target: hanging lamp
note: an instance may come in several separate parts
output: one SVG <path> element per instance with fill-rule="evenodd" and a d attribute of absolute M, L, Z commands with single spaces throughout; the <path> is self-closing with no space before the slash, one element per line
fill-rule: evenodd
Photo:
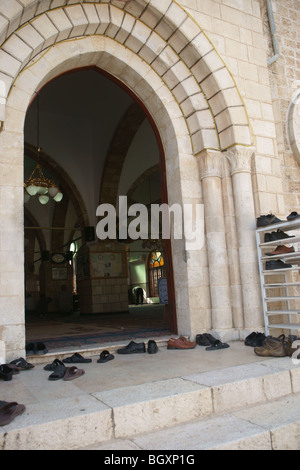
<path fill-rule="evenodd" d="M 54 181 L 44 176 L 40 163 L 40 156 L 41 148 L 39 144 L 39 126 L 40 122 L 39 113 L 39 95 L 37 95 L 37 144 L 38 162 L 31 174 L 24 184 L 24 202 L 26 203 L 33 197 L 37 196 L 40 203 L 43 205 L 48 204 L 50 197 L 56 202 L 60 202 L 63 198 L 63 194 L 58 187 Z"/>

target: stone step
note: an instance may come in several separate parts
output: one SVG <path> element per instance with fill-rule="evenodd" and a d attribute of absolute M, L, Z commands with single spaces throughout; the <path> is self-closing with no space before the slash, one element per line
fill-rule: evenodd
<path fill-rule="evenodd" d="M 193 452 L 198 450 L 300 450 L 300 394 L 294 394 L 277 400 L 245 408 L 241 410 L 191 422 L 163 429 L 155 432 L 147 433 L 125 439 L 113 439 L 107 442 L 92 446 L 88 446 L 78 450 L 104 450 L 109 451 L 130 450 L 147 451 L 145 458 L 152 464 L 157 460 L 162 464 L 166 453 L 152 454 L 151 451 L 175 451 L 174 455 L 178 457 L 180 451 L 192 451 L 181 455 L 186 463 L 191 463 L 195 456 Z"/>
<path fill-rule="evenodd" d="M 8 425 L 0 428 L 0 449 L 5 450 L 74 449 L 103 444 L 109 444 L 112 439 L 123 441 L 128 439 L 136 445 L 142 447 L 142 442 L 138 443 L 137 439 L 142 439 L 143 434 L 147 433 L 146 442 L 150 433 L 154 433 L 153 444 L 155 449 L 155 436 L 169 428 L 171 434 L 179 426 L 201 426 L 205 419 L 210 420 L 228 419 L 228 425 L 245 421 L 238 413 L 258 405 L 273 403 L 281 399 L 289 399 L 299 403 L 300 383 L 300 368 L 292 364 L 291 358 L 282 358 L 261 362 L 222 368 L 199 373 L 134 385 L 115 388 L 98 392 L 84 393 L 84 381 L 81 390 L 73 383 L 63 381 L 48 383 L 47 387 L 53 387 L 53 400 L 42 400 L 43 391 L 40 380 L 41 371 L 36 371 L 36 379 L 31 375 L 22 376 L 33 386 L 36 381 L 40 401 L 26 405 L 26 412 Z M 261 434 L 270 434 L 270 430 L 266 430 L 258 424 L 249 425 L 247 419 L 245 426 L 249 429 L 254 426 Z M 188 440 L 177 444 L 182 448 L 183 444 L 188 446 Z M 296 419 L 295 430 L 299 429 Z"/>

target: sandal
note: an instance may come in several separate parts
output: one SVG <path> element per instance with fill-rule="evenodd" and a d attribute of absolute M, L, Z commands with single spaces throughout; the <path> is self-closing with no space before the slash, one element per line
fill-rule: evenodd
<path fill-rule="evenodd" d="M 44 370 L 49 371 L 55 371 L 55 369 L 59 366 L 63 366 L 65 367 L 63 363 L 58 359 L 56 359 L 50 364 L 46 364 L 48 365 L 44 366 Z"/>
<path fill-rule="evenodd" d="M 206 350 L 210 351 L 213 350 L 225 349 L 230 347 L 227 343 L 223 343 L 219 340 L 215 340 L 214 345 L 213 343 L 210 347 L 206 347 Z"/>
<path fill-rule="evenodd" d="M 64 381 L 68 381 L 73 380 L 85 374 L 85 372 L 83 369 L 79 369 L 75 366 L 71 367 L 66 368 L 66 371 L 63 378 Z"/>
<path fill-rule="evenodd" d="M 17 416 L 23 413 L 26 409 L 25 405 L 21 405 L 16 402 L 9 402 L 0 408 L 0 426 L 3 426 L 8 424 Z"/>
<path fill-rule="evenodd" d="M 97 363 L 104 363 L 109 361 L 113 359 L 114 359 L 114 355 L 110 354 L 109 351 L 105 350 L 103 351 L 102 351 L 98 360 L 97 359 Z"/>
<path fill-rule="evenodd" d="M 72 356 L 67 358 L 63 359 L 63 363 L 88 363 L 92 362 L 92 359 L 85 358 L 78 353 L 74 353 Z"/>
<path fill-rule="evenodd" d="M 14 365 L 18 367 L 19 369 L 23 370 L 27 370 L 31 369 L 35 367 L 34 365 L 29 363 L 23 358 L 19 358 L 19 359 L 14 360 L 10 362 L 10 365 Z"/>
<path fill-rule="evenodd" d="M 57 360 L 53 361 L 56 362 L 58 364 L 55 368 L 53 372 L 48 378 L 48 380 L 53 381 L 55 381 L 63 378 L 65 375 L 67 369 L 63 363 L 60 362 L 62 361 Z"/>

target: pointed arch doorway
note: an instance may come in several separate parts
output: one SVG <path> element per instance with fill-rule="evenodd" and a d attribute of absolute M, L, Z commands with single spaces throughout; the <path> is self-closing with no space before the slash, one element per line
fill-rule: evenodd
<path fill-rule="evenodd" d="M 3 86 L 4 93 L 1 111 L 2 132 L 1 139 L 2 149 L 5 154 L 8 178 L 2 188 L 3 203 L 10 216 L 8 228 L 11 237 L 10 250 L 5 254 L 10 266 L 3 268 L 9 288 L 2 299 L 9 312 L 13 311 L 12 319 L 5 326 L 3 336 L 8 357 L 24 354 L 25 341 L 24 324 L 24 273 L 14 262 L 15 256 L 23 259 L 24 249 L 19 237 L 23 237 L 22 215 L 23 211 L 23 179 L 20 172 L 10 172 L 11 163 L 19 170 L 23 165 L 23 126 L 28 106 L 35 93 L 54 77 L 80 66 L 97 66 L 116 77 L 137 95 L 147 108 L 158 130 L 165 156 L 169 203 L 203 204 L 202 179 L 209 177 L 220 178 L 223 158 L 232 166 L 232 179 L 238 180 L 234 195 L 237 206 L 241 211 L 244 201 L 239 192 L 240 174 L 247 173 L 247 183 L 250 187 L 249 157 L 253 154 L 253 134 L 243 100 L 225 63 L 201 28 L 185 10 L 175 2 L 131 2 L 116 6 L 113 2 L 92 1 L 88 4 L 66 5 L 60 0 L 55 10 L 31 9 L 36 0 L 30 0 L 27 6 L 20 9 L 20 18 L 29 18 L 25 26 L 16 20 L 2 51 L 4 59 L 1 65 L 2 76 L 8 77 Z M 232 333 L 232 309 L 230 303 L 230 278 L 224 278 L 224 300 L 220 309 L 209 276 L 219 269 L 215 265 L 214 248 L 209 261 L 207 248 L 194 251 L 190 258 L 184 240 L 172 240 L 172 252 L 178 329 L 179 333 L 194 336 L 200 329 L 221 328 Z M 256 292 L 258 276 L 254 276 L 249 290 L 247 263 L 241 263 L 236 257 L 236 262 L 242 273 L 242 290 L 241 299 L 248 306 L 252 293 Z M 237 315 L 243 321 L 245 315 L 247 325 L 260 325 L 261 305 L 255 305 L 255 315 L 240 302 Z M 24 46 L 13 62 L 9 55 L 16 41 Z M 239 219 L 237 233 L 239 246 L 243 246 L 243 220 Z M 252 244 L 249 265 L 255 269 L 257 258 Z M 224 228 L 222 227 L 222 247 L 224 244 L 224 265 L 227 259 Z M 254 211 L 249 198 L 248 203 L 252 221 Z M 45 23 L 49 26 L 47 37 L 43 34 Z M 223 215 L 220 193 L 218 208 Z M 207 201 L 214 199 L 208 190 Z M 227 306 L 225 316 L 223 305 L 225 301 Z M 241 152 L 245 147 L 250 152 Z M 252 232 L 248 225 L 245 230 Z M 35 40 L 31 41 L 33 32 Z"/>
<path fill-rule="evenodd" d="M 159 296 L 150 294 L 147 260 L 150 248 L 139 241 L 119 244 L 116 249 L 121 251 L 125 250 L 128 262 L 128 271 L 126 275 L 126 306 L 124 306 L 124 287 L 122 306 L 116 299 L 119 281 L 115 285 L 99 288 L 100 281 L 90 283 L 91 293 L 86 297 L 86 283 L 79 278 L 75 284 L 75 295 L 79 298 L 80 316 L 77 309 L 75 315 L 66 315 L 58 309 L 60 289 L 67 284 L 71 287 L 69 271 L 66 279 L 59 280 L 53 277 L 53 271 L 66 268 L 70 260 L 66 260 L 66 264 L 54 265 L 52 258 L 56 252 L 67 252 L 75 238 L 78 257 L 85 248 L 87 240 L 80 236 L 80 229 L 84 224 L 94 225 L 95 221 L 82 214 L 92 215 L 92 210 L 86 202 L 86 188 L 91 186 L 91 181 L 83 177 L 88 167 L 89 158 L 95 170 L 97 160 L 102 160 L 98 166 L 102 171 L 102 178 L 95 178 L 93 191 L 95 196 L 93 208 L 95 212 L 97 191 L 100 195 L 100 202 L 107 201 L 117 206 L 117 195 L 130 193 L 129 201 L 135 203 L 167 202 L 167 189 L 166 180 L 162 179 L 165 172 L 163 151 L 145 111 L 131 92 L 128 99 L 128 91 L 117 92 L 118 84 L 112 81 L 108 74 L 100 74 L 100 69 L 90 68 L 83 68 L 70 71 L 46 84 L 40 92 L 40 103 L 45 104 L 40 114 L 43 118 L 43 123 L 39 129 L 46 128 L 47 132 L 40 136 L 45 150 L 43 163 L 47 167 L 56 167 L 56 173 L 64 194 L 65 207 L 60 209 L 58 204 L 47 208 L 51 222 L 45 237 L 48 242 L 49 259 L 42 263 L 42 272 L 49 272 L 48 281 L 39 284 L 43 286 L 37 293 L 36 298 L 43 292 L 49 300 L 47 319 L 43 316 L 42 323 L 36 317 L 25 323 L 27 342 L 39 340 L 52 345 L 73 342 L 98 341 L 109 336 L 112 341 L 120 339 L 120 330 L 124 330 L 122 337 L 129 340 L 133 333 L 142 337 L 146 334 L 153 335 L 168 331 L 176 333 L 176 320 L 171 252 L 169 239 L 161 243 L 164 257 L 167 258 L 165 274 L 168 287 L 169 301 L 159 306 Z M 73 95 L 77 97 L 76 109 L 81 113 L 80 107 L 81 99 L 78 92 L 79 83 L 85 84 L 85 88 L 95 89 L 84 96 L 85 114 L 90 119 L 96 113 L 95 108 L 88 108 L 89 99 L 97 95 L 97 90 L 106 88 L 102 94 L 114 96 L 118 100 L 119 108 L 107 97 L 107 106 L 120 110 L 109 115 L 103 112 L 103 118 L 92 124 L 93 129 L 104 127 L 102 134 L 111 136 L 104 145 L 104 151 L 98 150 L 91 156 L 87 151 L 84 157 L 74 152 L 76 141 L 72 143 L 72 134 L 67 136 L 70 125 L 69 120 L 75 109 L 67 109 Z M 143 314 L 141 309 L 132 304 L 129 293 L 140 281 L 133 273 L 137 255 L 142 261 L 139 265 L 139 273 L 144 264 L 145 276 Z M 157 171 L 152 174 L 152 183 L 159 192 L 154 192 L 152 201 L 144 201 L 148 196 L 148 181 L 140 178 L 140 174 L 154 163 Z M 28 151 L 34 144 L 31 113 L 35 113 L 33 107 L 26 118 L 25 133 L 25 147 L 32 158 L 34 151 Z M 35 227 L 41 226 L 39 233 L 46 232 L 42 222 L 44 215 L 31 202 L 25 206 L 27 213 L 31 209 L 40 221 L 35 223 Z M 71 145 L 73 165 L 79 168 L 77 172 L 70 168 L 68 155 L 64 155 L 60 148 L 64 149 Z M 64 118 L 64 139 L 57 133 L 56 124 L 59 114 Z M 141 140 L 148 148 L 142 163 L 138 153 L 141 149 Z M 93 252 L 99 249 L 103 252 L 103 244 L 100 249 L 96 240 L 87 243 Z M 119 180 L 113 200 L 111 192 L 112 182 Z M 127 338 L 126 333 L 128 311 L 130 316 Z M 95 327 L 102 331 L 98 339 L 95 333 Z M 104 190 L 107 184 L 110 189 L 110 198 Z M 139 181 L 134 191 L 130 190 L 137 179 Z M 57 224 L 62 228 L 58 238 Z M 69 228 L 79 226 L 71 234 Z M 136 169 L 136 161 L 140 161 L 140 168 Z M 62 319 L 64 324 L 59 330 L 59 323 Z M 91 309 L 95 295 L 97 300 Z M 53 100 L 54 96 L 65 99 Z M 85 130 L 85 124 L 81 123 L 80 127 Z M 71 96 L 65 95 L 67 88 Z M 83 130 L 81 138 L 87 136 Z M 82 327 L 81 338 L 78 330 Z M 76 266 L 76 257 L 72 261 Z M 111 326 L 106 326 L 109 319 Z M 102 284 L 109 282 L 106 278 Z M 157 324 L 162 326 L 160 332 Z M 101 106 L 105 108 L 104 100 Z"/>

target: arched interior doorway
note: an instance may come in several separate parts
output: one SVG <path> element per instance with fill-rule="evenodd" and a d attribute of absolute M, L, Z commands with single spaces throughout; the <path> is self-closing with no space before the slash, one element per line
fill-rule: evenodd
<path fill-rule="evenodd" d="M 121 335 L 130 339 L 133 334 L 166 334 L 176 329 L 175 311 L 160 297 L 157 285 L 155 291 L 148 267 L 148 259 L 155 248 L 159 249 L 164 259 L 170 255 L 170 248 L 165 246 L 169 241 L 145 239 L 109 241 L 101 244 L 95 235 L 96 209 L 99 204 L 108 203 L 117 208 L 119 196 L 127 196 L 128 206 L 136 203 L 145 205 L 149 210 L 151 205 L 166 202 L 166 182 L 162 175 L 162 152 L 148 117 L 133 95 L 95 68 L 85 68 L 71 71 L 54 79 L 43 87 L 31 104 L 26 115 L 24 131 L 24 178 L 25 182 L 39 162 L 45 176 L 55 181 L 63 194 L 63 199 L 57 203 L 50 199 L 45 205 L 40 203 L 37 195 L 25 201 L 25 256 L 26 336 L 27 342 L 37 341 L 79 344 L 108 337 L 112 340 L 119 340 Z M 86 258 L 86 246 L 89 252 L 90 273 L 86 276 L 82 270 L 82 260 Z M 173 298 L 172 271 L 164 269 L 164 277 Z M 136 287 L 143 288 L 143 308 L 136 306 Z M 116 273 L 110 264 L 116 263 L 120 255 L 122 262 L 122 271 Z M 101 330 L 97 338 L 95 328 Z M 173 264 L 169 257 L 168 266 Z"/>

